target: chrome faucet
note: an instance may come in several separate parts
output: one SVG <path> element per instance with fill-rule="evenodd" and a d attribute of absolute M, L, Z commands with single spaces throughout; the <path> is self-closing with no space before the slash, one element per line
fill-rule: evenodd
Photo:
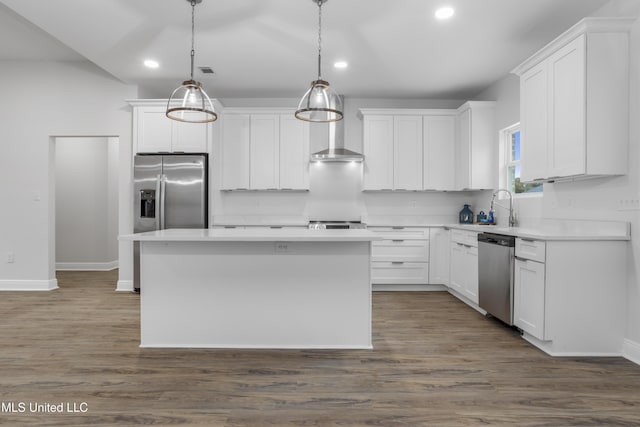
<path fill-rule="evenodd" d="M 495 199 L 497 194 L 501 192 L 506 192 L 509 196 L 509 227 L 514 227 L 516 222 L 515 219 L 513 207 L 513 197 L 511 191 L 504 189 L 499 189 L 494 191 L 492 197 L 490 208 L 491 217 L 493 217 L 494 212 L 494 205 Z"/>

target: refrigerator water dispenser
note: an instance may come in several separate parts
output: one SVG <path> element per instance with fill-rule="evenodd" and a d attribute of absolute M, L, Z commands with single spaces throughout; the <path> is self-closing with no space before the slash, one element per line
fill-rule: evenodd
<path fill-rule="evenodd" d="M 140 191 L 140 218 L 155 218 L 156 214 L 155 215 L 156 197 L 156 190 L 150 190 L 144 189 Z"/>

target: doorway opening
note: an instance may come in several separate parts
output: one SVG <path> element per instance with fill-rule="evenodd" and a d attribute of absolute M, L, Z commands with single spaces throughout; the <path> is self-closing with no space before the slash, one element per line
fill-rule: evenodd
<path fill-rule="evenodd" d="M 110 271 L 118 268 L 118 180 L 119 138 L 100 136 L 76 136 L 72 137 L 55 137 L 52 156 L 55 187 L 53 191 L 55 202 L 54 215 L 55 219 L 54 234 L 54 259 L 56 271 Z"/>

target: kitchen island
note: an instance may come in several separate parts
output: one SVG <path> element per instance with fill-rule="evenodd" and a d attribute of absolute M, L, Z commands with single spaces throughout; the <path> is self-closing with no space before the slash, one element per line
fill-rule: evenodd
<path fill-rule="evenodd" d="M 371 349 L 371 282 L 370 273 L 371 241 L 379 239 L 372 232 L 365 230 L 260 229 L 173 229 L 133 234 L 120 239 L 140 241 L 141 307 L 141 347 L 256 348 L 325 348 Z"/>

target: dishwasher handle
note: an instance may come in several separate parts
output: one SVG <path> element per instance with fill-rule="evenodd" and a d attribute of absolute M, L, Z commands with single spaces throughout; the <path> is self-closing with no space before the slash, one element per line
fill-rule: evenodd
<path fill-rule="evenodd" d="M 515 247 L 515 238 L 514 236 L 489 233 L 479 233 L 478 236 L 478 243 L 493 244 L 508 247 Z"/>

